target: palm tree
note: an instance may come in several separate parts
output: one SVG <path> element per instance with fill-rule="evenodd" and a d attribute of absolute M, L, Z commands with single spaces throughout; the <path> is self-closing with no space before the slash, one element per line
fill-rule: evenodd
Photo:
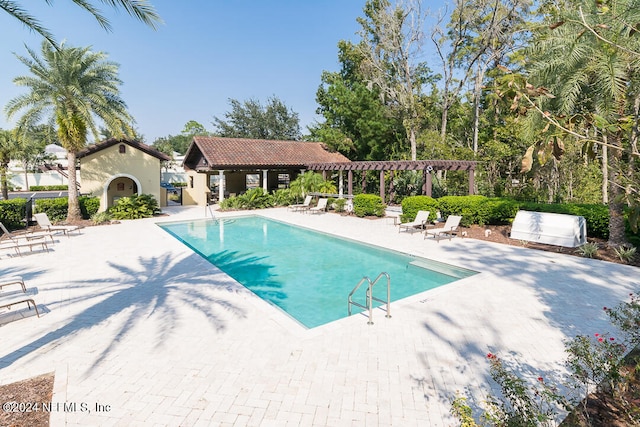
<path fill-rule="evenodd" d="M 571 118 L 567 123 L 567 129 L 579 122 L 584 133 L 596 134 L 601 146 L 609 149 L 608 164 L 609 220 L 609 246 L 618 246 L 626 242 L 623 210 L 625 193 L 624 174 L 624 163 L 629 151 L 631 111 L 634 101 L 640 97 L 638 90 L 638 77 L 640 70 L 640 59 L 630 47 L 637 47 L 633 27 L 626 26 L 626 22 L 637 22 L 637 19 L 623 19 L 624 15 L 635 12 L 635 0 L 613 0 L 599 5 L 582 0 L 577 0 L 554 19 L 553 23 L 541 31 L 529 51 L 532 60 L 531 75 L 534 82 L 547 87 L 556 97 L 552 103 L 558 117 Z M 606 43 L 602 37 L 610 37 L 615 43 Z"/>
<path fill-rule="evenodd" d="M 152 5 L 145 0 L 100 0 L 100 2 L 111 6 L 115 8 L 121 7 L 129 14 L 155 29 L 162 20 L 155 10 Z M 20 5 L 20 2 L 13 0 L 0 0 L 0 8 L 21 22 L 31 30 L 37 32 L 53 45 L 57 44 L 54 39 L 53 35 L 42 25 L 40 21 Z M 92 4 L 93 2 L 85 0 L 73 0 L 74 3 L 93 15 L 98 22 L 105 30 L 110 31 L 111 27 L 109 22 L 96 7 Z M 46 0 L 46 3 L 51 6 L 53 2 L 50 0 Z"/>
<path fill-rule="evenodd" d="M 96 119 L 100 120 L 115 136 L 122 137 L 133 134 L 130 124 L 133 120 L 127 111 L 126 105 L 119 95 L 119 91 L 118 64 L 106 60 L 106 54 L 99 52 L 92 52 L 89 47 L 81 48 L 69 47 L 62 43 L 56 49 L 45 40 L 41 45 L 41 58 L 32 50 L 27 48 L 30 57 L 17 56 L 20 61 L 28 67 L 32 75 L 15 77 L 14 84 L 28 88 L 29 92 L 10 100 L 6 107 L 6 111 L 9 118 L 21 112 L 22 114 L 17 124 L 18 129 L 26 129 L 44 120 L 56 126 L 58 139 L 67 152 L 69 179 L 69 206 L 67 220 L 71 222 L 80 219 L 80 211 L 78 201 L 76 173 L 76 153 L 85 147 L 89 131 L 98 141 L 100 129 Z"/>

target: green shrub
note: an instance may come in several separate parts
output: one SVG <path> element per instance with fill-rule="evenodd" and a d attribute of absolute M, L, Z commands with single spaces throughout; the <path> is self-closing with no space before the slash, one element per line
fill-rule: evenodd
<path fill-rule="evenodd" d="M 458 215 L 462 216 L 461 225 L 465 227 L 473 224 L 486 225 L 488 217 L 485 204 L 488 199 L 484 196 L 478 195 L 471 195 L 469 196 L 445 196 L 438 199 L 442 216 L 445 218 L 451 215 Z"/>
<path fill-rule="evenodd" d="M 68 210 L 68 198 L 64 198 L 46 199 L 37 199 L 35 205 L 35 212 L 42 212 L 46 213 L 51 222 L 53 223 L 65 220 L 67 216 Z"/>
<path fill-rule="evenodd" d="M 92 217 L 96 213 L 97 213 L 100 207 L 100 198 L 91 196 L 79 196 L 79 204 L 80 208 L 83 218 L 88 219 Z"/>
<path fill-rule="evenodd" d="M 417 212 L 421 210 L 430 212 L 429 219 L 433 220 L 437 217 L 436 213 L 439 209 L 439 205 L 438 201 L 428 196 L 419 195 L 421 196 L 410 196 L 403 199 L 402 204 L 402 210 L 401 221 L 404 222 L 413 221 L 417 214 Z"/>
<path fill-rule="evenodd" d="M 94 225 L 97 225 L 105 223 L 110 221 L 111 220 L 111 216 L 108 211 L 102 211 L 104 212 L 94 213 L 90 218 Z"/>
<path fill-rule="evenodd" d="M 31 191 L 67 191 L 69 186 L 65 185 L 47 185 L 43 186 L 39 185 L 33 185 L 29 187 L 30 192 Z"/>
<path fill-rule="evenodd" d="M 35 212 L 42 212 L 46 213 L 50 220 L 55 223 L 66 219 L 68 212 L 68 198 L 64 197 L 65 198 L 45 199 L 37 199 L 35 202 Z M 78 199 L 80 210 L 83 218 L 88 219 L 99 210 L 100 204 L 100 200 L 98 197 L 90 196 L 80 196 Z"/>
<path fill-rule="evenodd" d="M 347 202 L 347 200 L 343 198 L 338 198 L 333 201 L 333 206 L 336 212 L 337 212 L 341 213 L 345 211 L 345 207 Z"/>
<path fill-rule="evenodd" d="M 260 186 L 249 190 L 245 193 L 241 195 L 224 199 L 220 204 L 220 209 L 224 210 L 235 209 L 262 209 L 274 206 L 274 197 L 268 193 L 264 191 Z"/>
<path fill-rule="evenodd" d="M 0 201 L 0 221 L 10 230 L 20 229 L 25 227 L 24 221 L 26 214 L 26 206 L 27 200 L 23 198 L 15 198 L 17 199 L 3 200 Z"/>
<path fill-rule="evenodd" d="M 294 198 L 289 189 L 278 189 L 272 194 L 274 206 L 288 206 L 294 203 Z"/>
<path fill-rule="evenodd" d="M 353 197 L 354 212 L 357 217 L 372 216 L 382 217 L 385 215 L 385 211 L 386 205 L 382 201 L 381 197 L 376 195 L 366 194 L 360 194 Z"/>
<path fill-rule="evenodd" d="M 576 253 L 577 251 L 581 256 L 589 258 L 594 258 L 598 251 L 599 247 L 598 243 L 594 242 L 587 242 L 581 246 L 576 249 Z"/>
<path fill-rule="evenodd" d="M 152 195 L 146 194 L 140 194 L 142 195 L 127 197 L 121 197 L 115 205 L 109 209 L 109 213 L 113 219 L 135 219 L 152 217 L 154 215 L 160 212 L 157 200 Z"/>

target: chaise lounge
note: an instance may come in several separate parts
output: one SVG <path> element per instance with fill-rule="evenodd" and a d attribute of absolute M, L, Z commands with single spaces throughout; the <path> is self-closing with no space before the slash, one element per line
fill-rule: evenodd
<path fill-rule="evenodd" d="M 433 235 L 435 239 L 439 242 L 440 238 L 447 237 L 451 240 L 451 238 L 455 236 L 458 230 L 459 225 L 462 218 L 461 216 L 450 215 L 445 222 L 444 226 L 437 228 L 427 229 L 424 236 L 425 240 L 429 235 Z"/>
<path fill-rule="evenodd" d="M 423 229 L 425 228 L 429 218 L 430 212 L 421 210 L 418 211 L 414 220 L 409 222 L 399 224 L 399 232 L 404 229 L 412 232 L 417 229 Z"/>
<path fill-rule="evenodd" d="M 34 214 L 34 216 L 37 222 L 39 227 L 43 230 L 54 234 L 61 231 L 68 237 L 70 232 L 77 231 L 80 235 L 80 228 L 75 225 L 53 225 L 49 219 L 47 214 L 43 212 Z"/>

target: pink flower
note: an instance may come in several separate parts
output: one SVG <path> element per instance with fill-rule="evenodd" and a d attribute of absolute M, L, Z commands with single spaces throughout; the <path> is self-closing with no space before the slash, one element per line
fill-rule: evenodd
<path fill-rule="evenodd" d="M 603 306 L 603 310 L 605 310 L 605 311 L 609 309 L 605 306 L 604 308 Z"/>
<path fill-rule="evenodd" d="M 612 337 L 608 338 L 611 340 L 609 341 L 613 341 L 616 339 Z"/>
<path fill-rule="evenodd" d="M 496 357 L 497 356 L 491 353 L 488 353 L 487 356 L 487 358 L 491 359 L 495 359 Z"/>
<path fill-rule="evenodd" d="M 601 334 L 598 333 L 595 333 L 594 336 L 597 337 Z"/>
<path fill-rule="evenodd" d="M 539 376 L 541 377 L 538 377 L 537 379 L 539 382 L 543 382 L 544 381 L 543 377 Z"/>
<path fill-rule="evenodd" d="M 598 341 L 601 342 L 603 341 L 603 338 L 598 338 Z"/>

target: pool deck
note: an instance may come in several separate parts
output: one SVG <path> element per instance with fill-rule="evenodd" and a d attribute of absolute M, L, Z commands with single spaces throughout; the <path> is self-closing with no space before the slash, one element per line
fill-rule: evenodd
<path fill-rule="evenodd" d="M 58 236 L 51 251 L 15 257 L 0 252 L 0 276 L 21 275 L 41 311 L 40 319 L 21 306 L 0 314 L 0 385 L 51 372 L 55 373 L 53 402 L 61 404 L 51 417 L 51 426 L 246 426 L 374 426 L 454 426 L 449 404 L 457 390 L 466 394 L 474 406 L 481 404 L 492 387 L 485 354 L 496 353 L 535 378 L 558 379 L 564 374 L 564 340 L 579 334 L 613 331 L 601 307 L 614 306 L 640 287 L 638 268 L 465 238 L 439 241 L 424 240 L 422 233 L 400 233 L 389 218 L 373 220 L 333 214 L 309 215 L 280 208 L 253 212 L 275 219 L 479 271 L 478 275 L 396 302 L 388 320 L 383 310 L 375 310 L 373 326 L 360 314 L 308 330 L 245 289 L 157 226 L 158 222 L 203 218 L 206 211 L 201 207 L 166 207 L 167 216 L 85 228 L 80 236 Z M 0 296 L 16 291 L 9 287 L 0 291 Z M 362 271 L 362 275 L 375 276 L 379 271 Z M 348 279 L 355 285 L 360 278 Z"/>

